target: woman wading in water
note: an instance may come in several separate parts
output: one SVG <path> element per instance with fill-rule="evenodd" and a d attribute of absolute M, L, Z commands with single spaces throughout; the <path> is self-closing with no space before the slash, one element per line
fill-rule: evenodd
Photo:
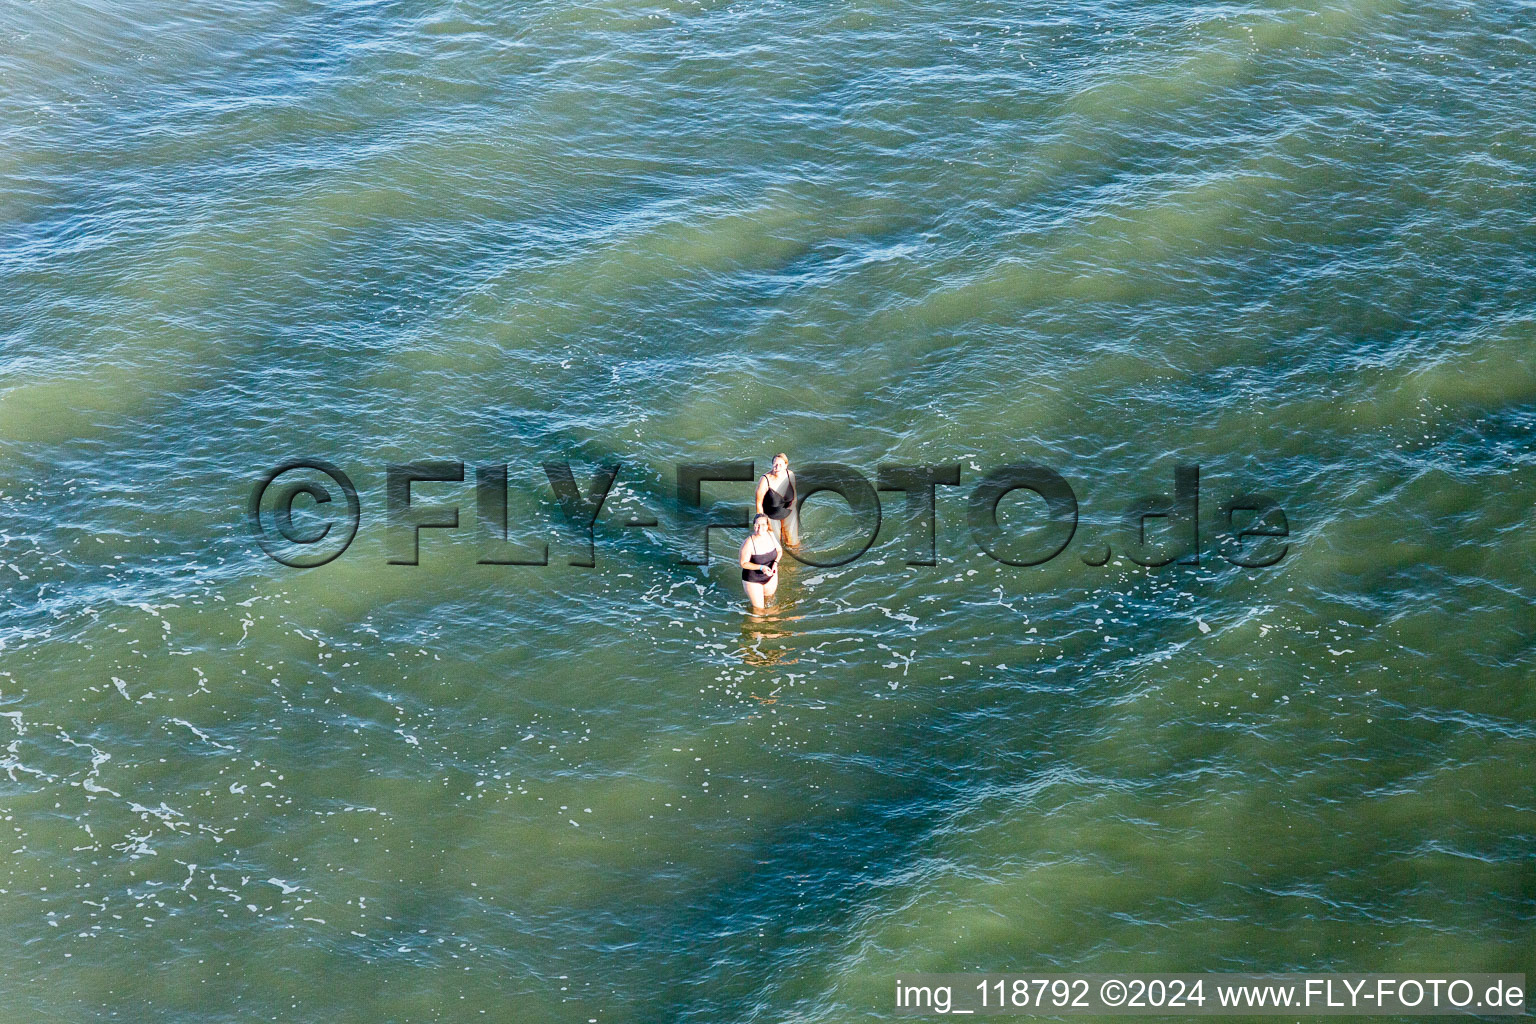
<path fill-rule="evenodd" d="M 741 547 L 739 554 L 743 586 L 754 612 L 765 611 L 767 601 L 776 593 L 778 578 L 778 563 L 782 553 L 782 548 L 771 532 L 767 515 L 759 514 L 753 517 L 751 532 Z"/>
<path fill-rule="evenodd" d="M 789 546 L 798 547 L 799 543 L 796 503 L 797 496 L 794 474 L 789 471 L 787 455 L 781 453 L 774 455 L 771 471 L 759 478 L 755 496 L 755 512 L 767 516 L 774 536 Z"/>

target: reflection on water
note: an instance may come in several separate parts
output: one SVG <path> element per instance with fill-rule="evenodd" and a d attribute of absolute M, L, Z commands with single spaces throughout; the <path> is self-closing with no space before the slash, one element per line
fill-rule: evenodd
<path fill-rule="evenodd" d="M 799 659 L 789 646 L 774 646 L 782 641 L 787 641 L 797 636 L 793 631 L 780 628 L 782 624 L 796 621 L 803 616 L 787 616 L 774 605 L 770 605 L 763 613 L 750 615 L 744 618 L 741 627 L 741 639 L 736 654 L 744 664 L 760 667 L 769 667 L 798 663 Z"/>

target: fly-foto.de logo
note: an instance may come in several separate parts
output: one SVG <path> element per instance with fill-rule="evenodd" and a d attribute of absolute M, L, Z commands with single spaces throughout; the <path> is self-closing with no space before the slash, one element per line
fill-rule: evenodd
<path fill-rule="evenodd" d="M 1050 467 L 1034 463 L 999 466 L 962 486 L 961 465 L 878 465 L 873 481 L 859 470 L 838 463 L 804 463 L 794 468 L 796 516 L 813 497 L 842 502 L 852 519 L 852 541 L 827 552 L 808 540 L 789 552 L 798 562 L 819 567 L 845 565 L 864 555 L 875 542 L 888 515 L 880 494 L 890 494 L 906 565 L 936 566 L 937 538 L 949 521 L 939 511 L 939 492 L 968 485 L 963 518 L 972 544 L 1003 565 L 1040 566 L 1072 550 L 1085 565 L 1102 566 L 1119 553 L 1141 566 L 1198 565 L 1204 553 L 1249 570 L 1277 565 L 1290 551 L 1290 525 L 1284 509 L 1269 495 L 1250 491 L 1231 493 L 1212 505 L 1202 502 L 1201 468 L 1190 463 L 1174 466 L 1168 492 L 1135 498 L 1118 517 L 1118 534 L 1109 540 L 1079 538 L 1079 501 L 1068 479 Z M 549 566 L 549 541 L 531 539 L 532 530 L 509 528 L 509 466 L 495 463 L 467 467 L 463 461 L 433 460 L 386 465 L 383 501 L 388 565 L 419 565 L 422 531 L 451 531 L 474 536 L 482 565 Z M 250 529 L 263 551 L 283 565 L 306 569 L 327 564 L 345 552 L 359 532 L 363 502 L 349 474 L 324 459 L 291 459 L 269 470 L 255 482 L 245 511 Z M 675 493 L 655 498 L 656 512 L 629 508 L 623 521 L 602 523 L 603 529 L 642 529 L 673 551 L 678 565 L 709 565 L 711 531 L 748 529 L 756 464 L 752 460 L 681 463 L 674 468 Z M 618 461 L 578 473 L 567 459 L 541 463 L 551 514 L 545 523 L 561 523 L 574 546 L 567 565 L 595 567 L 599 518 L 626 465 Z M 1005 498 L 1017 494 L 1029 499 L 1027 516 L 1000 516 Z M 740 500 L 705 500 L 705 484 L 713 491 L 740 489 Z"/>

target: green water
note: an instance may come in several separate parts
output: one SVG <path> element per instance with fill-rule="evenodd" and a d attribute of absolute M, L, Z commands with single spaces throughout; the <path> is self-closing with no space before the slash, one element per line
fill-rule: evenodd
<path fill-rule="evenodd" d="M 1536 971 L 1536 614 L 1532 614 L 1536 469 L 1536 8 L 1528 3 L 635 3 L 59 2 L 0 9 L 0 1021 L 849 1021 L 889 1019 L 893 976 L 910 971 Z M 963 484 L 938 490 L 937 566 L 912 567 L 898 493 L 869 552 L 838 569 L 788 564 L 771 614 L 745 616 L 730 532 L 715 532 L 709 568 L 681 564 L 698 542 L 674 495 L 679 462 L 768 459 L 782 449 L 798 464 L 959 464 Z M 255 478 L 300 455 L 330 460 L 356 480 L 363 517 L 352 547 L 322 569 L 289 569 L 260 552 L 243 514 Z M 420 566 L 389 565 L 384 466 L 424 458 L 509 465 L 513 541 L 550 547 L 549 567 L 483 565 L 472 483 L 418 485 L 417 499 L 460 505 L 460 530 L 423 532 Z M 1063 556 L 1031 569 L 990 560 L 966 527 L 969 493 L 990 469 L 1019 461 L 1048 464 L 1072 482 L 1082 522 Z M 1201 466 L 1202 564 L 1143 568 L 1129 561 L 1120 513 L 1141 495 L 1171 494 L 1177 464 Z M 1260 489 L 1285 507 L 1291 548 L 1277 567 L 1238 570 L 1216 550 L 1221 501 Z M 539 464 L 624 465 L 586 570 Z M 846 542 L 857 526 L 825 495 L 806 507 L 807 540 Z M 1028 530 L 1039 510 L 1017 494 L 1000 511 L 1008 530 Z M 749 485 L 707 484 L 709 500 L 744 508 Z"/>

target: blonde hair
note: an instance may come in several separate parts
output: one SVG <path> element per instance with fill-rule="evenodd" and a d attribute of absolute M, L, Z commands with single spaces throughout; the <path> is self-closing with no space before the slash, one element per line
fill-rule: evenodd
<path fill-rule="evenodd" d="M 786 463 L 786 467 L 789 461 L 786 453 L 781 452 L 773 455 L 773 461 L 783 458 Z"/>

